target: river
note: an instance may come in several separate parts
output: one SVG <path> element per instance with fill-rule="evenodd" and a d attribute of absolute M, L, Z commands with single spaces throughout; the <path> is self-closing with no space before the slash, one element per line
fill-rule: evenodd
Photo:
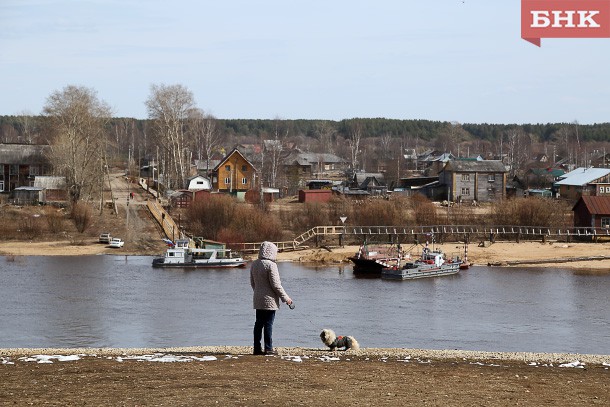
<path fill-rule="evenodd" d="M 274 345 L 281 346 L 322 347 L 318 336 L 321 328 L 331 328 L 341 335 L 354 335 L 363 347 L 391 347 L 496 351 L 556 352 L 610 354 L 610 275 L 562 269 L 472 267 L 458 275 L 411 281 L 394 281 L 354 277 L 350 266 L 307 267 L 296 263 L 278 263 L 283 285 L 295 302 L 294 311 L 282 305 L 274 326 Z M 175 270 L 151 268 L 152 256 L 72 256 L 0 257 L 0 347 L 157 347 L 223 345 L 251 345 L 253 317 L 248 269 L 200 270 Z"/>

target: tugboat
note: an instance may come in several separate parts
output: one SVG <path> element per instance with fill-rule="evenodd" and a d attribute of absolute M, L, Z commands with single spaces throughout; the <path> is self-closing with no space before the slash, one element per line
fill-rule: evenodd
<path fill-rule="evenodd" d="M 420 258 L 413 261 L 407 262 L 403 265 L 383 268 L 381 278 L 387 279 L 407 280 L 430 277 L 445 276 L 459 273 L 462 260 L 458 258 L 450 260 L 446 260 L 444 253 L 439 249 L 435 250 L 430 250 L 427 246 L 423 250 Z"/>
<path fill-rule="evenodd" d="M 153 259 L 152 266 L 157 267 L 190 268 L 218 268 L 245 267 L 246 261 L 241 257 L 236 255 L 230 249 L 210 248 L 193 248 L 189 247 L 189 239 L 178 239 L 174 244 L 170 245 L 163 257 Z"/>
<path fill-rule="evenodd" d="M 447 260 L 445 254 L 439 249 L 434 249 L 434 235 L 432 235 L 432 251 L 428 246 L 428 241 L 425 245 L 419 258 L 413 261 L 406 261 L 403 265 L 399 264 L 383 268 L 381 277 L 384 279 L 409 280 L 421 278 L 434 277 L 456 274 L 461 270 L 468 269 L 470 265 L 468 261 L 468 240 L 464 240 L 464 258 L 462 259 L 458 256 L 452 259 Z"/>

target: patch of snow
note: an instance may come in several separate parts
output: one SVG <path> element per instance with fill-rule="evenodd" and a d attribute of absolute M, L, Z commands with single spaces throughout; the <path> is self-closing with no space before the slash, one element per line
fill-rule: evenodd
<path fill-rule="evenodd" d="M 338 357 L 323 356 L 319 358 L 319 359 L 324 362 L 336 361 L 340 361 L 340 358 Z"/>
<path fill-rule="evenodd" d="M 301 357 L 302 356 L 282 356 L 282 359 L 286 359 L 285 360 L 299 363 L 303 361 Z"/>
<path fill-rule="evenodd" d="M 73 361 L 80 360 L 82 355 L 65 355 L 67 356 L 61 355 L 31 355 L 33 356 L 19 358 L 20 361 L 27 362 L 35 362 L 41 364 L 49 364 L 53 363 L 53 359 L 59 362 Z"/>
<path fill-rule="evenodd" d="M 559 367 L 576 368 L 584 368 L 585 366 L 585 364 L 581 363 L 581 362 L 577 360 L 569 363 L 560 364 Z"/>

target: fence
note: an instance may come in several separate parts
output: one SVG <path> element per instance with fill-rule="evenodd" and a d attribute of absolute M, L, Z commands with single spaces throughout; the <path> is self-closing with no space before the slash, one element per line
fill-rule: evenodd
<path fill-rule="evenodd" d="M 381 238 L 390 242 L 411 238 L 417 241 L 433 240 L 437 242 L 450 241 L 470 241 L 487 240 L 491 241 L 502 240 L 540 240 L 544 242 L 551 239 L 570 241 L 574 239 L 583 239 L 597 241 L 601 238 L 610 238 L 610 229 L 604 228 L 581 227 L 577 228 L 560 228 L 517 226 L 494 226 L 484 227 L 461 225 L 438 225 L 434 226 L 417 226 L 411 227 L 389 226 L 318 226 L 311 229 L 298 236 L 293 241 L 274 242 L 280 251 L 305 249 L 304 243 L 313 239 L 316 248 L 319 244 L 319 237 L 338 236 L 340 246 L 346 238 L 363 240 Z M 231 246 L 248 253 L 257 252 L 260 247 L 260 243 L 238 243 Z"/>

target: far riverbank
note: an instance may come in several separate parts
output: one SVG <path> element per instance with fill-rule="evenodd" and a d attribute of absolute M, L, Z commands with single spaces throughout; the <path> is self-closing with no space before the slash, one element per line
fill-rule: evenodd
<path fill-rule="evenodd" d="M 532 267 L 547 267 L 560 264 L 560 268 L 579 269 L 588 269 L 603 272 L 610 270 L 610 259 L 602 259 L 610 254 L 610 243 L 584 243 L 498 242 L 485 247 L 481 247 L 477 245 L 470 245 L 468 249 L 469 260 L 474 265 L 495 265 L 510 266 L 509 262 L 525 262 L 521 266 Z M 161 256 L 163 251 L 151 253 L 150 250 L 130 246 L 129 241 L 123 249 L 113 249 L 93 241 L 84 241 L 76 243 L 68 241 L 34 242 L 12 241 L 0 241 L 0 256 L 46 256 L 99 255 L 103 254 L 116 255 Z M 332 264 L 349 263 L 348 257 L 354 255 L 358 250 L 359 246 L 347 246 L 327 248 L 308 248 L 303 250 L 282 252 L 278 253 L 278 261 Z M 463 247 L 458 243 L 447 243 L 437 246 L 449 255 L 463 255 Z M 571 261 L 575 259 L 591 258 L 589 260 Z M 549 263 L 536 263 L 547 259 Z M 253 259 L 256 255 L 249 255 L 248 258 Z"/>

